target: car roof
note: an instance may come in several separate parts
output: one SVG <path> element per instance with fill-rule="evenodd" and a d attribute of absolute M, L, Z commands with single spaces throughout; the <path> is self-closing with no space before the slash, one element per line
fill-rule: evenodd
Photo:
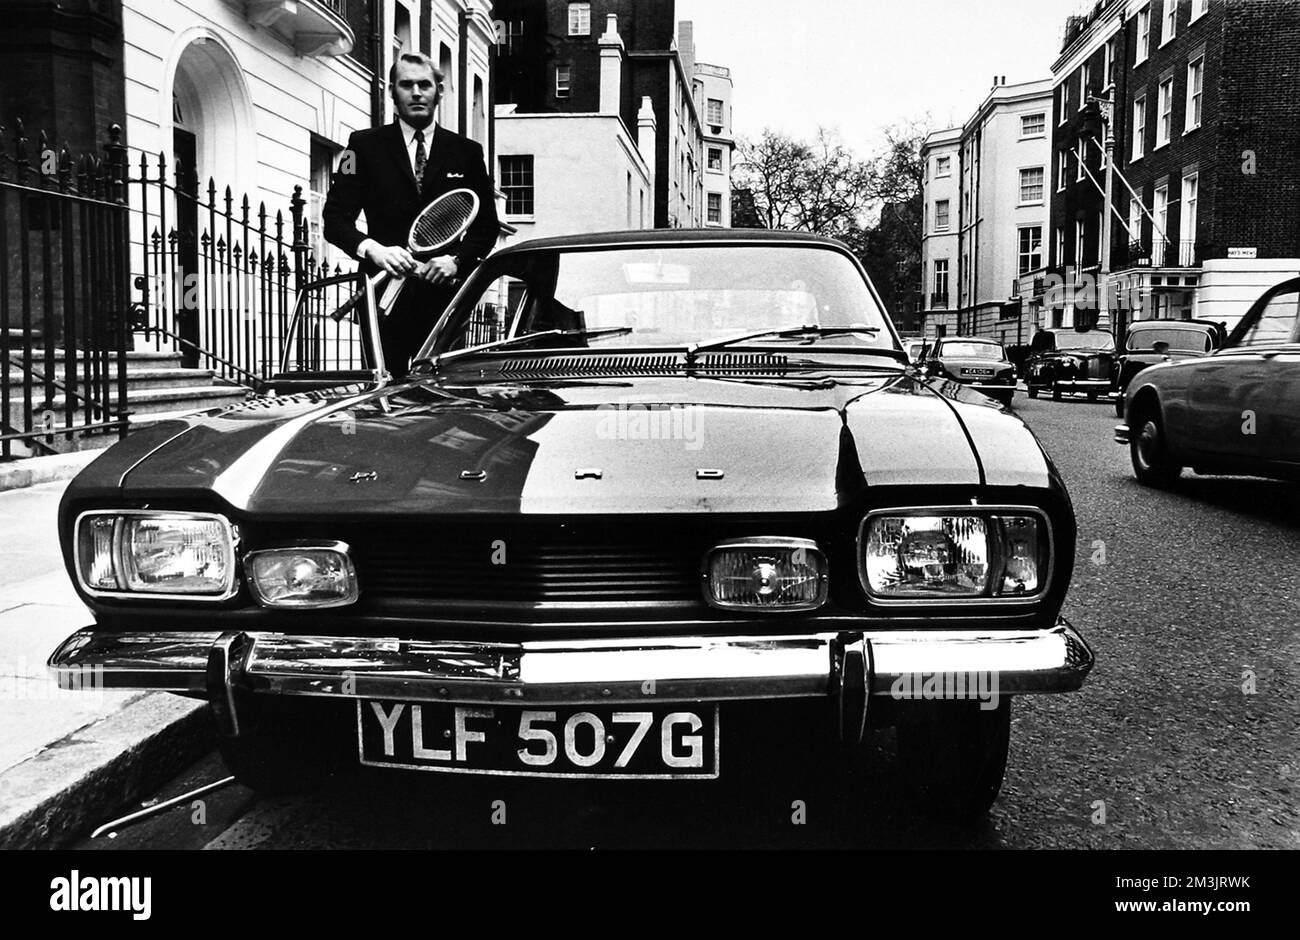
<path fill-rule="evenodd" d="M 1222 328 L 1222 323 L 1205 319 L 1178 319 L 1166 318 L 1138 321 L 1130 324 L 1129 331 L 1149 326 L 1154 327 L 1167 328 L 1171 326 L 1206 327 L 1218 329 Z"/>
<path fill-rule="evenodd" d="M 1002 346 L 1002 342 L 985 337 L 944 336 L 937 339 L 936 341 L 942 343 L 952 342 L 979 343 Z"/>
<path fill-rule="evenodd" d="M 811 245 L 848 251 L 848 247 L 838 240 L 809 233 L 760 229 L 643 229 L 638 230 L 612 231 L 528 239 L 502 248 L 495 254 L 500 255 L 524 251 L 572 248 L 611 247 L 638 245 L 703 243 Z"/>

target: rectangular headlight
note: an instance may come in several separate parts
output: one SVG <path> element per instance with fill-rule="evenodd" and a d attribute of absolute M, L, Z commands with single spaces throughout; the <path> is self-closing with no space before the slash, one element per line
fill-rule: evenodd
<path fill-rule="evenodd" d="M 872 513 L 864 521 L 859 541 L 863 582 L 871 598 L 880 601 L 999 599 L 1033 599 L 1045 590 L 1050 549 L 1046 518 L 1034 511 L 993 509 L 923 508 Z"/>
<path fill-rule="evenodd" d="M 235 588 L 235 530 L 224 516 L 206 513 L 131 511 L 95 511 L 78 517 L 76 531 L 77 568 L 83 587 L 92 594 L 131 596 L 187 596 L 207 600 L 221 600 L 233 595 Z"/>
<path fill-rule="evenodd" d="M 257 601 L 267 607 L 324 608 L 347 605 L 356 601 L 359 595 L 357 578 L 347 545 L 339 541 L 321 545 L 301 545 L 250 552 L 245 562 L 246 578 Z"/>
<path fill-rule="evenodd" d="M 715 607 L 732 610 L 803 611 L 815 609 L 825 604 L 828 588 L 828 568 L 825 556 L 812 540 L 782 537 L 758 537 L 722 542 L 705 555 L 702 573 L 706 600 Z"/>

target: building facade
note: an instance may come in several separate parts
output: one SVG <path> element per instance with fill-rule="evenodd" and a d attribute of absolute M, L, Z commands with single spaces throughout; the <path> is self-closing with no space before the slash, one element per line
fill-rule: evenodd
<path fill-rule="evenodd" d="M 732 83 L 730 70 L 724 67 L 698 62 L 694 66 L 694 83 L 697 112 L 703 116 L 703 156 L 704 224 L 708 227 L 731 227 L 731 170 L 736 141 L 732 129 Z"/>
<path fill-rule="evenodd" d="M 961 198 L 960 174 L 961 128 L 951 128 L 930 133 L 923 144 L 919 154 L 925 166 L 923 188 L 923 230 L 921 255 L 923 322 L 924 333 L 931 336 L 957 333 L 956 324 L 957 299 L 952 290 L 957 269 L 958 249 L 958 222 L 956 210 Z"/>
<path fill-rule="evenodd" d="M 997 81 L 987 97 L 962 128 L 941 132 L 927 140 L 926 229 L 924 268 L 932 286 L 926 299 L 925 333 L 985 336 L 1013 345 L 1030 341 L 1034 313 L 1024 301 L 1024 285 L 1044 270 L 1043 240 L 1048 220 L 1047 180 L 1050 139 L 1047 124 L 1051 110 L 1050 83 L 1046 80 L 1007 85 L 1004 78 Z M 938 306 L 942 293 L 936 285 L 943 270 L 946 255 L 948 277 L 946 306 Z M 949 167 L 951 176 L 940 175 Z"/>
<path fill-rule="evenodd" d="M 501 173 L 508 197 L 504 218 L 524 235 L 558 234 L 612 228 L 705 226 L 709 215 L 706 194 L 706 133 L 725 154 L 713 191 L 728 195 L 715 201 L 719 220 L 730 218 L 730 76 L 717 66 L 707 66 L 697 75 L 691 23 L 674 24 L 674 3 L 639 0 L 551 3 L 542 0 L 498 0 L 493 9 L 502 40 L 498 52 L 496 109 Z M 726 100 L 723 124 L 704 126 L 709 99 Z M 521 169 L 519 197 L 511 200 L 506 172 Z M 558 160 L 548 151 L 558 147 L 564 156 Z"/>
<path fill-rule="evenodd" d="M 1233 325 L 1262 290 L 1300 270 L 1300 78 L 1293 53 L 1300 40 L 1300 3 L 1295 0 L 1108 0 L 1087 16 L 1069 19 L 1061 54 L 1054 66 L 1054 186 L 1050 264 L 1066 285 L 1097 289 L 1068 290 L 1050 309 L 1050 322 L 1065 325 L 1095 322 L 1121 333 L 1135 319 L 1205 317 Z M 1103 111 L 1109 111 L 1114 150 L 1110 212 L 1106 214 Z M 1078 168 L 1080 152 L 1091 176 Z"/>

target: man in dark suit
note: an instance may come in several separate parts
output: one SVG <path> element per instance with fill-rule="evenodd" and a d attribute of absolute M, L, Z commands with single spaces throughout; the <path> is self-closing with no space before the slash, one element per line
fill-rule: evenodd
<path fill-rule="evenodd" d="M 437 125 L 433 117 L 442 95 L 442 74 L 425 54 L 404 52 L 390 70 L 390 88 L 398 118 L 392 124 L 352 133 L 323 208 L 324 236 L 331 243 L 361 260 L 361 270 L 369 276 L 382 271 L 410 278 L 389 316 L 381 317 L 380 336 L 387 370 L 401 377 L 459 284 L 494 246 L 499 230 L 493 187 L 487 173 L 481 145 Z M 421 263 L 406 248 L 409 229 L 418 212 L 439 196 L 457 188 L 469 188 L 477 194 L 480 204 L 477 217 L 452 252 Z M 355 223 L 364 210 L 368 232 L 362 233 Z"/>

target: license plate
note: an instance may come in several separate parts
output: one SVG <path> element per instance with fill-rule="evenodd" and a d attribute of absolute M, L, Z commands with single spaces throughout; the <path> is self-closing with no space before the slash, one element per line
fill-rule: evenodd
<path fill-rule="evenodd" d="M 973 369 L 962 369 L 960 374 L 975 376 L 990 376 L 994 374 L 992 369 Z"/>
<path fill-rule="evenodd" d="M 720 725 L 717 705 L 703 709 L 673 706 L 546 707 L 531 709 L 509 706 L 358 700 L 358 735 L 360 763 L 367 766 L 412 769 L 440 772 L 520 776 L 651 779 L 716 779 L 719 775 Z"/>

